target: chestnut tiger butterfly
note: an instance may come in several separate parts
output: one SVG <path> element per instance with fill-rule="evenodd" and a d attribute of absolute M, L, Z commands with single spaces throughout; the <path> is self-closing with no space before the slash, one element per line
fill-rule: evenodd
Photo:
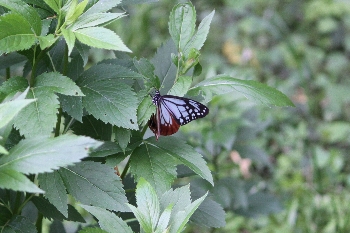
<path fill-rule="evenodd" d="M 156 105 L 156 114 L 152 114 L 148 123 L 149 127 L 155 135 L 158 141 L 159 136 L 161 135 L 165 136 L 174 134 L 178 131 L 181 125 L 184 125 L 196 119 L 205 117 L 209 113 L 209 109 L 204 105 L 194 100 L 182 97 L 175 96 L 169 95 L 160 95 L 160 92 L 156 89 L 155 94 L 152 98 L 152 102 Z"/>

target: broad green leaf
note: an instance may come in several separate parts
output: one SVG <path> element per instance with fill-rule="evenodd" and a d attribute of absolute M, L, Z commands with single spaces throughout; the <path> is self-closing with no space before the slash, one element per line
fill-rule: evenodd
<path fill-rule="evenodd" d="M 225 226 L 225 212 L 221 206 L 216 202 L 208 197 L 207 197 L 198 208 L 191 217 L 190 220 L 198 225 L 208 227 L 213 227 L 217 228 Z M 215 190 L 217 186 L 217 183 L 215 183 L 215 187 L 213 188 L 208 185 L 208 183 L 201 180 L 191 180 L 191 198 L 196 199 L 204 194 L 207 190 L 211 189 Z M 235 196 L 231 197 L 229 193 L 229 198 L 235 198 Z M 215 194 L 212 196 L 216 198 Z M 236 189 L 234 186 L 231 188 Z"/>
<path fill-rule="evenodd" d="M 187 186 L 180 187 L 174 190 L 170 189 L 168 190 L 161 196 L 160 201 L 161 207 L 161 211 L 165 210 L 169 205 L 172 205 L 172 209 L 170 218 L 169 222 L 171 223 L 176 221 L 175 217 L 178 212 L 186 210 L 184 209 L 191 204 L 191 195 L 189 185 L 185 185 Z"/>
<path fill-rule="evenodd" d="M 194 34 L 195 30 L 196 14 L 195 9 L 190 1 L 189 3 L 177 4 L 173 9 L 170 15 L 169 22 L 169 31 L 171 36 L 177 47 L 179 52 L 183 52 L 183 50 L 186 45 L 190 40 Z"/>
<path fill-rule="evenodd" d="M 110 123 L 117 126 L 129 129 L 138 129 L 136 114 L 136 110 L 138 105 L 138 101 L 135 94 L 132 90 L 131 87 L 123 82 L 122 78 L 136 78 L 141 76 L 139 74 L 121 66 L 114 66 L 107 64 L 101 64 L 93 67 L 83 73 L 77 82 L 85 95 L 83 98 L 83 105 L 90 114 L 106 123 Z"/>
<path fill-rule="evenodd" d="M 117 35 L 112 31 L 108 29 L 101 27 L 90 27 L 88 28 L 84 28 L 74 31 L 74 33 L 77 39 L 81 42 L 92 47 L 100 48 L 105 49 L 115 50 L 127 52 L 133 52 L 128 48 L 126 47 L 118 35 Z"/>
<path fill-rule="evenodd" d="M 56 208 L 55 206 L 51 204 L 48 200 L 42 197 L 36 196 L 31 199 L 31 200 L 36 207 L 40 213 L 42 213 L 44 217 L 50 220 L 58 220 L 62 221 L 65 220 L 78 222 L 85 223 L 84 219 L 80 214 L 73 206 L 69 205 L 68 212 L 68 217 L 63 216 Z"/>
<path fill-rule="evenodd" d="M 160 86 L 158 86 L 154 87 L 160 90 L 161 90 L 165 93 L 167 93 L 170 89 L 174 83 L 176 76 L 176 67 L 172 61 L 171 56 L 172 53 L 177 53 L 177 50 L 175 45 L 173 41 L 170 39 L 158 49 L 154 57 L 152 58 L 151 63 L 154 65 L 155 69 L 154 74 L 158 77 L 160 82 Z"/>
<path fill-rule="evenodd" d="M 75 40 L 76 38 L 74 34 L 71 30 L 62 28 L 61 30 L 68 47 L 68 55 L 70 55 L 73 49 L 75 44 Z"/>
<path fill-rule="evenodd" d="M 102 145 L 91 152 L 89 156 L 92 157 L 106 157 L 110 155 L 116 154 L 124 151 L 121 148 L 117 143 L 109 141 L 107 141 L 102 144 Z M 117 129 L 121 129 L 123 128 L 119 128 Z"/>
<path fill-rule="evenodd" d="M 201 155 L 193 148 L 180 139 L 175 137 L 170 136 L 168 137 L 160 137 L 157 142 L 154 137 L 147 139 L 147 143 L 149 146 L 149 148 L 153 148 L 164 157 L 167 155 L 171 156 L 177 159 L 196 173 L 209 182 L 214 185 L 212 176 L 210 171 L 205 161 Z"/>
<path fill-rule="evenodd" d="M 118 127 L 115 132 L 115 137 L 116 141 L 119 145 L 120 147 L 123 151 L 125 154 L 125 150 L 130 141 L 131 133 L 131 131 L 127 129 L 121 128 Z"/>
<path fill-rule="evenodd" d="M 131 87 L 123 83 L 116 84 L 114 80 L 108 81 L 103 81 L 91 83 L 81 87 L 85 95 L 83 98 L 83 105 L 90 114 L 106 123 L 110 123 L 117 126 L 129 129 L 138 129 L 136 115 L 137 100 L 134 93 L 131 89 Z"/>
<path fill-rule="evenodd" d="M 111 124 L 107 124 L 102 121 L 97 119 L 91 115 L 87 115 L 82 118 L 82 123 L 78 122 L 74 122 L 74 124 L 72 124 L 70 128 L 75 134 L 80 135 L 88 136 L 97 139 L 104 141 L 111 141 L 112 130 L 112 126 Z"/>
<path fill-rule="evenodd" d="M 139 125 L 146 125 L 151 116 L 156 110 L 155 106 L 152 102 L 152 100 L 150 97 L 146 96 L 141 102 L 138 107 L 137 112 L 137 116 L 138 120 L 137 121 Z"/>
<path fill-rule="evenodd" d="M 23 233 L 21 232 L 36 233 L 37 231 L 37 230 L 35 226 L 30 219 L 27 218 L 23 216 L 18 215 L 15 217 L 8 223 L 6 225 L 2 230 L 3 233 L 16 233 L 18 232 Z"/>
<path fill-rule="evenodd" d="M 116 20 L 125 16 L 125 14 L 123 13 L 96 13 L 86 16 L 82 15 L 82 16 L 78 18 L 76 22 L 68 29 L 75 32 L 77 29 L 91 27 L 108 24 Z"/>
<path fill-rule="evenodd" d="M 57 209 L 59 211 L 67 218 L 68 216 L 68 200 L 65 187 L 62 179 L 58 171 L 55 171 L 51 173 L 47 173 L 39 174 L 38 178 L 40 187 L 45 191 L 45 196 Z"/>
<path fill-rule="evenodd" d="M 154 232 L 156 228 L 160 214 L 160 204 L 156 193 L 154 189 L 144 178 L 140 178 L 136 188 L 136 196 L 137 208 L 129 204 L 128 205 L 131 209 L 138 220 L 142 229 L 146 232 Z"/>
<path fill-rule="evenodd" d="M 15 100 L 13 101 L 0 104 L 0 128 L 1 128 L 8 124 L 24 107 L 35 101 L 35 100 L 31 99 L 33 100 Z"/>
<path fill-rule="evenodd" d="M 44 88 L 49 91 L 66 95 L 75 96 L 82 96 L 84 95 L 81 91 L 79 87 L 70 79 L 56 72 L 52 72 L 48 73 L 44 73 L 36 77 L 34 85 L 36 89 L 42 89 Z"/>
<path fill-rule="evenodd" d="M 110 10 L 114 7 L 116 7 L 120 2 L 121 4 L 121 0 L 115 0 L 111 1 L 98 1 L 93 4 L 82 16 L 85 17 L 92 14 L 97 13 L 106 12 Z"/>
<path fill-rule="evenodd" d="M 268 105 L 283 106 L 295 106 L 288 97 L 281 92 L 273 88 L 266 85 L 253 80 L 244 80 L 233 78 L 227 75 L 218 75 L 218 76 L 205 80 L 199 83 L 192 88 L 190 90 L 188 94 L 191 95 L 198 95 L 202 92 L 207 102 L 212 99 L 213 94 L 221 95 L 235 91 L 242 93 L 246 98 Z"/>
<path fill-rule="evenodd" d="M 119 233 L 120 232 L 127 233 L 131 233 L 133 232 L 129 226 L 119 217 L 117 215 L 110 212 L 104 209 L 98 207 L 85 205 L 79 205 L 82 207 L 97 218 L 99 220 L 99 224 L 102 229 L 110 233 L 115 233 L 117 229 Z"/>
<path fill-rule="evenodd" d="M 0 188 L 5 189 L 10 189 L 16 191 L 26 192 L 33 193 L 43 193 L 44 191 L 40 189 L 33 183 L 24 175 L 14 170 L 3 167 L 0 167 Z"/>
<path fill-rule="evenodd" d="M 154 2 L 158 2 L 160 0 L 123 0 L 122 3 L 122 5 L 128 5 L 139 4 L 150 3 Z"/>
<path fill-rule="evenodd" d="M 44 49 L 49 47 L 55 43 L 59 37 L 54 37 L 54 35 L 53 34 L 49 34 L 45 36 L 39 36 L 38 38 L 41 50 L 45 50 Z"/>
<path fill-rule="evenodd" d="M 82 98 L 83 97 L 77 96 L 73 96 L 59 95 L 59 101 L 61 105 L 62 109 L 62 110 L 75 119 L 80 122 L 82 122 L 83 113 Z"/>
<path fill-rule="evenodd" d="M 31 88 L 27 96 L 28 99 L 36 99 L 36 101 L 30 104 L 20 111 L 20 113 L 14 119 L 14 124 L 17 129 L 19 129 L 20 133 L 26 137 L 35 137 L 39 135 L 49 137 L 54 128 L 56 124 L 59 104 L 57 95 L 50 91 L 37 89 L 38 88 Z M 30 119 L 30 124 L 28 123 Z"/>
<path fill-rule="evenodd" d="M 93 227 L 95 228 L 91 227 L 86 227 L 83 229 L 78 231 L 78 233 L 108 233 L 107 231 L 100 229 L 102 228 Z"/>
<path fill-rule="evenodd" d="M 28 5 L 24 3 L 20 0 L 0 0 L 0 5 L 11 10 L 13 12 L 15 12 L 23 16 L 26 20 L 31 26 L 31 27 L 35 33 L 38 37 L 41 33 L 41 21 L 40 17 L 35 8 Z M 16 23 L 17 27 L 18 26 L 20 24 Z"/>
<path fill-rule="evenodd" d="M 29 48 L 35 43 L 36 39 L 35 35 L 31 29 L 31 25 L 29 23 L 24 17 L 19 14 L 15 13 L 11 13 L 0 16 L 0 53 L 3 52 L 9 53 L 15 51 L 23 50 Z M 1 1 L 0 4 L 1 6 Z"/>
<path fill-rule="evenodd" d="M 171 95 L 179 96 L 181 97 L 185 95 L 189 89 L 192 83 L 192 77 L 188 76 L 180 76 L 177 80 L 175 84 L 173 86 L 169 91 L 168 94 Z"/>
<path fill-rule="evenodd" d="M 88 156 L 89 148 L 92 147 L 96 147 L 102 144 L 90 138 L 81 136 L 69 135 L 64 135 L 54 138 L 47 138 L 39 137 L 23 140 L 15 146 L 9 151 L 9 155 L 5 155 L 0 158 L 0 168 L 12 169 L 27 174 L 36 174 L 44 172 L 50 172 L 57 169 L 62 166 L 66 166 L 78 162 L 83 158 Z"/>
<path fill-rule="evenodd" d="M 3 93 L 3 97 L 4 96 L 0 101 L 12 100 L 19 92 L 23 92 L 28 86 L 28 82 L 25 78 L 18 76 L 11 78 L 8 80 L 2 83 L 2 84 L 0 87 L 0 93 Z"/>
<path fill-rule="evenodd" d="M 4 56 L 0 56 L 0 70 L 7 68 L 27 60 L 27 58 L 25 56 L 18 53 L 11 53 Z M 10 80 L 14 78 L 14 77 L 10 79 Z"/>
<path fill-rule="evenodd" d="M 0 154 L 4 154 L 7 155 L 9 153 L 4 147 L 0 145 Z"/>
<path fill-rule="evenodd" d="M 215 12 L 215 10 L 213 10 L 210 14 L 203 19 L 199 25 L 197 32 L 194 35 L 191 39 L 186 45 L 184 49 L 184 53 L 185 57 L 187 57 L 189 53 L 191 48 L 196 48 L 194 49 L 200 50 L 204 43 L 206 39 L 209 32 L 210 26 L 210 24 Z"/>
<path fill-rule="evenodd" d="M 159 80 L 154 74 L 154 72 L 155 68 L 154 67 L 150 61 L 144 58 L 141 58 L 138 62 L 136 58 L 134 58 L 133 61 L 134 65 L 137 69 L 139 73 L 143 75 L 145 78 L 144 83 L 146 91 L 150 90 L 152 88 L 158 88 L 160 85 Z"/>
<path fill-rule="evenodd" d="M 59 4 L 59 0 L 44 0 L 45 3 L 52 9 L 57 13 L 59 13 L 60 8 L 61 6 Z"/>
<path fill-rule="evenodd" d="M 87 4 L 88 4 L 88 0 L 84 0 L 78 3 L 77 0 L 72 0 L 72 2 L 70 6 L 66 15 L 65 20 L 68 25 L 76 21 L 76 20 L 83 12 Z"/>
<path fill-rule="evenodd" d="M 127 201 L 121 180 L 114 172 L 113 168 L 106 165 L 95 162 L 81 162 L 76 165 L 65 168 L 61 168 L 59 172 L 63 180 L 67 190 L 76 200 L 84 204 L 97 206 L 111 210 L 124 212 L 129 210 L 126 205 Z"/>
<path fill-rule="evenodd" d="M 207 195 L 206 193 L 205 195 L 195 201 L 186 207 L 184 211 L 181 211 L 176 214 L 174 222 L 172 222 L 170 228 L 169 232 L 172 233 L 176 233 L 181 232 L 184 228 L 189 219 L 194 212 L 198 207 L 204 200 Z"/>
<path fill-rule="evenodd" d="M 169 204 L 169 206 L 165 208 L 165 209 L 159 218 L 158 223 L 156 230 L 157 233 L 161 233 L 166 232 L 166 230 L 168 226 L 170 219 L 172 211 L 173 205 L 174 204 Z"/>
<path fill-rule="evenodd" d="M 136 148 L 132 153 L 130 159 L 130 171 L 134 176 L 136 181 L 142 177 L 146 179 L 156 190 L 158 195 L 164 192 L 170 188 L 173 181 L 176 177 L 176 163 L 174 159 L 166 154 L 162 149 L 156 146 L 146 143 L 148 144 L 143 144 Z M 175 143 L 176 146 L 182 146 L 179 145 Z"/>

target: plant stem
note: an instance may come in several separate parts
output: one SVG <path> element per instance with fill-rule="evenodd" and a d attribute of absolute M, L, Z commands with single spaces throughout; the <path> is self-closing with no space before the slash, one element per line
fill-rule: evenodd
<path fill-rule="evenodd" d="M 42 50 L 36 58 L 34 56 L 34 59 L 31 76 L 29 82 L 30 87 L 33 87 L 34 86 L 34 82 L 35 80 L 37 67 L 39 62 L 46 53 L 46 50 Z"/>
<path fill-rule="evenodd" d="M 62 111 L 61 106 L 59 109 L 58 107 L 58 112 L 56 125 L 55 130 L 55 137 L 58 137 L 60 133 L 60 128 L 62 115 Z"/>
<path fill-rule="evenodd" d="M 120 177 L 122 180 L 124 179 L 130 166 L 130 157 Z"/>
<path fill-rule="evenodd" d="M 37 232 L 40 233 L 42 232 L 42 226 L 43 214 L 39 213 L 38 216 L 37 220 L 35 226 L 36 224 Z"/>

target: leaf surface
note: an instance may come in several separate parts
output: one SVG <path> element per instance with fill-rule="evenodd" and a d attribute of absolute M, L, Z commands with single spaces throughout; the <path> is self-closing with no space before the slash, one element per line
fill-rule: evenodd
<path fill-rule="evenodd" d="M 218 75 L 218 76 L 205 80 L 199 83 L 192 88 L 190 90 L 188 94 L 191 95 L 198 95 L 202 91 L 205 98 L 208 103 L 212 98 L 213 94 L 221 95 L 235 91 L 242 93 L 247 99 L 251 99 L 259 103 L 268 105 L 283 106 L 295 106 L 288 97 L 281 92 L 277 90 L 262 83 L 252 80 L 244 80 L 233 78 L 227 75 Z"/>

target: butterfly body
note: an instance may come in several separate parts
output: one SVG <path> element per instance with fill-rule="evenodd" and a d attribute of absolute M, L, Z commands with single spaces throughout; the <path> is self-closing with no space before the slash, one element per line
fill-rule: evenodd
<path fill-rule="evenodd" d="M 157 109 L 156 114 L 152 114 L 152 115 L 148 123 L 150 129 L 152 130 L 158 140 L 160 135 L 166 136 L 176 133 L 181 125 L 184 125 L 196 119 L 205 117 L 209 113 L 209 109 L 204 105 L 198 102 L 191 99 L 169 95 L 160 95 L 159 91 L 156 92 L 151 101 L 156 105 Z"/>

